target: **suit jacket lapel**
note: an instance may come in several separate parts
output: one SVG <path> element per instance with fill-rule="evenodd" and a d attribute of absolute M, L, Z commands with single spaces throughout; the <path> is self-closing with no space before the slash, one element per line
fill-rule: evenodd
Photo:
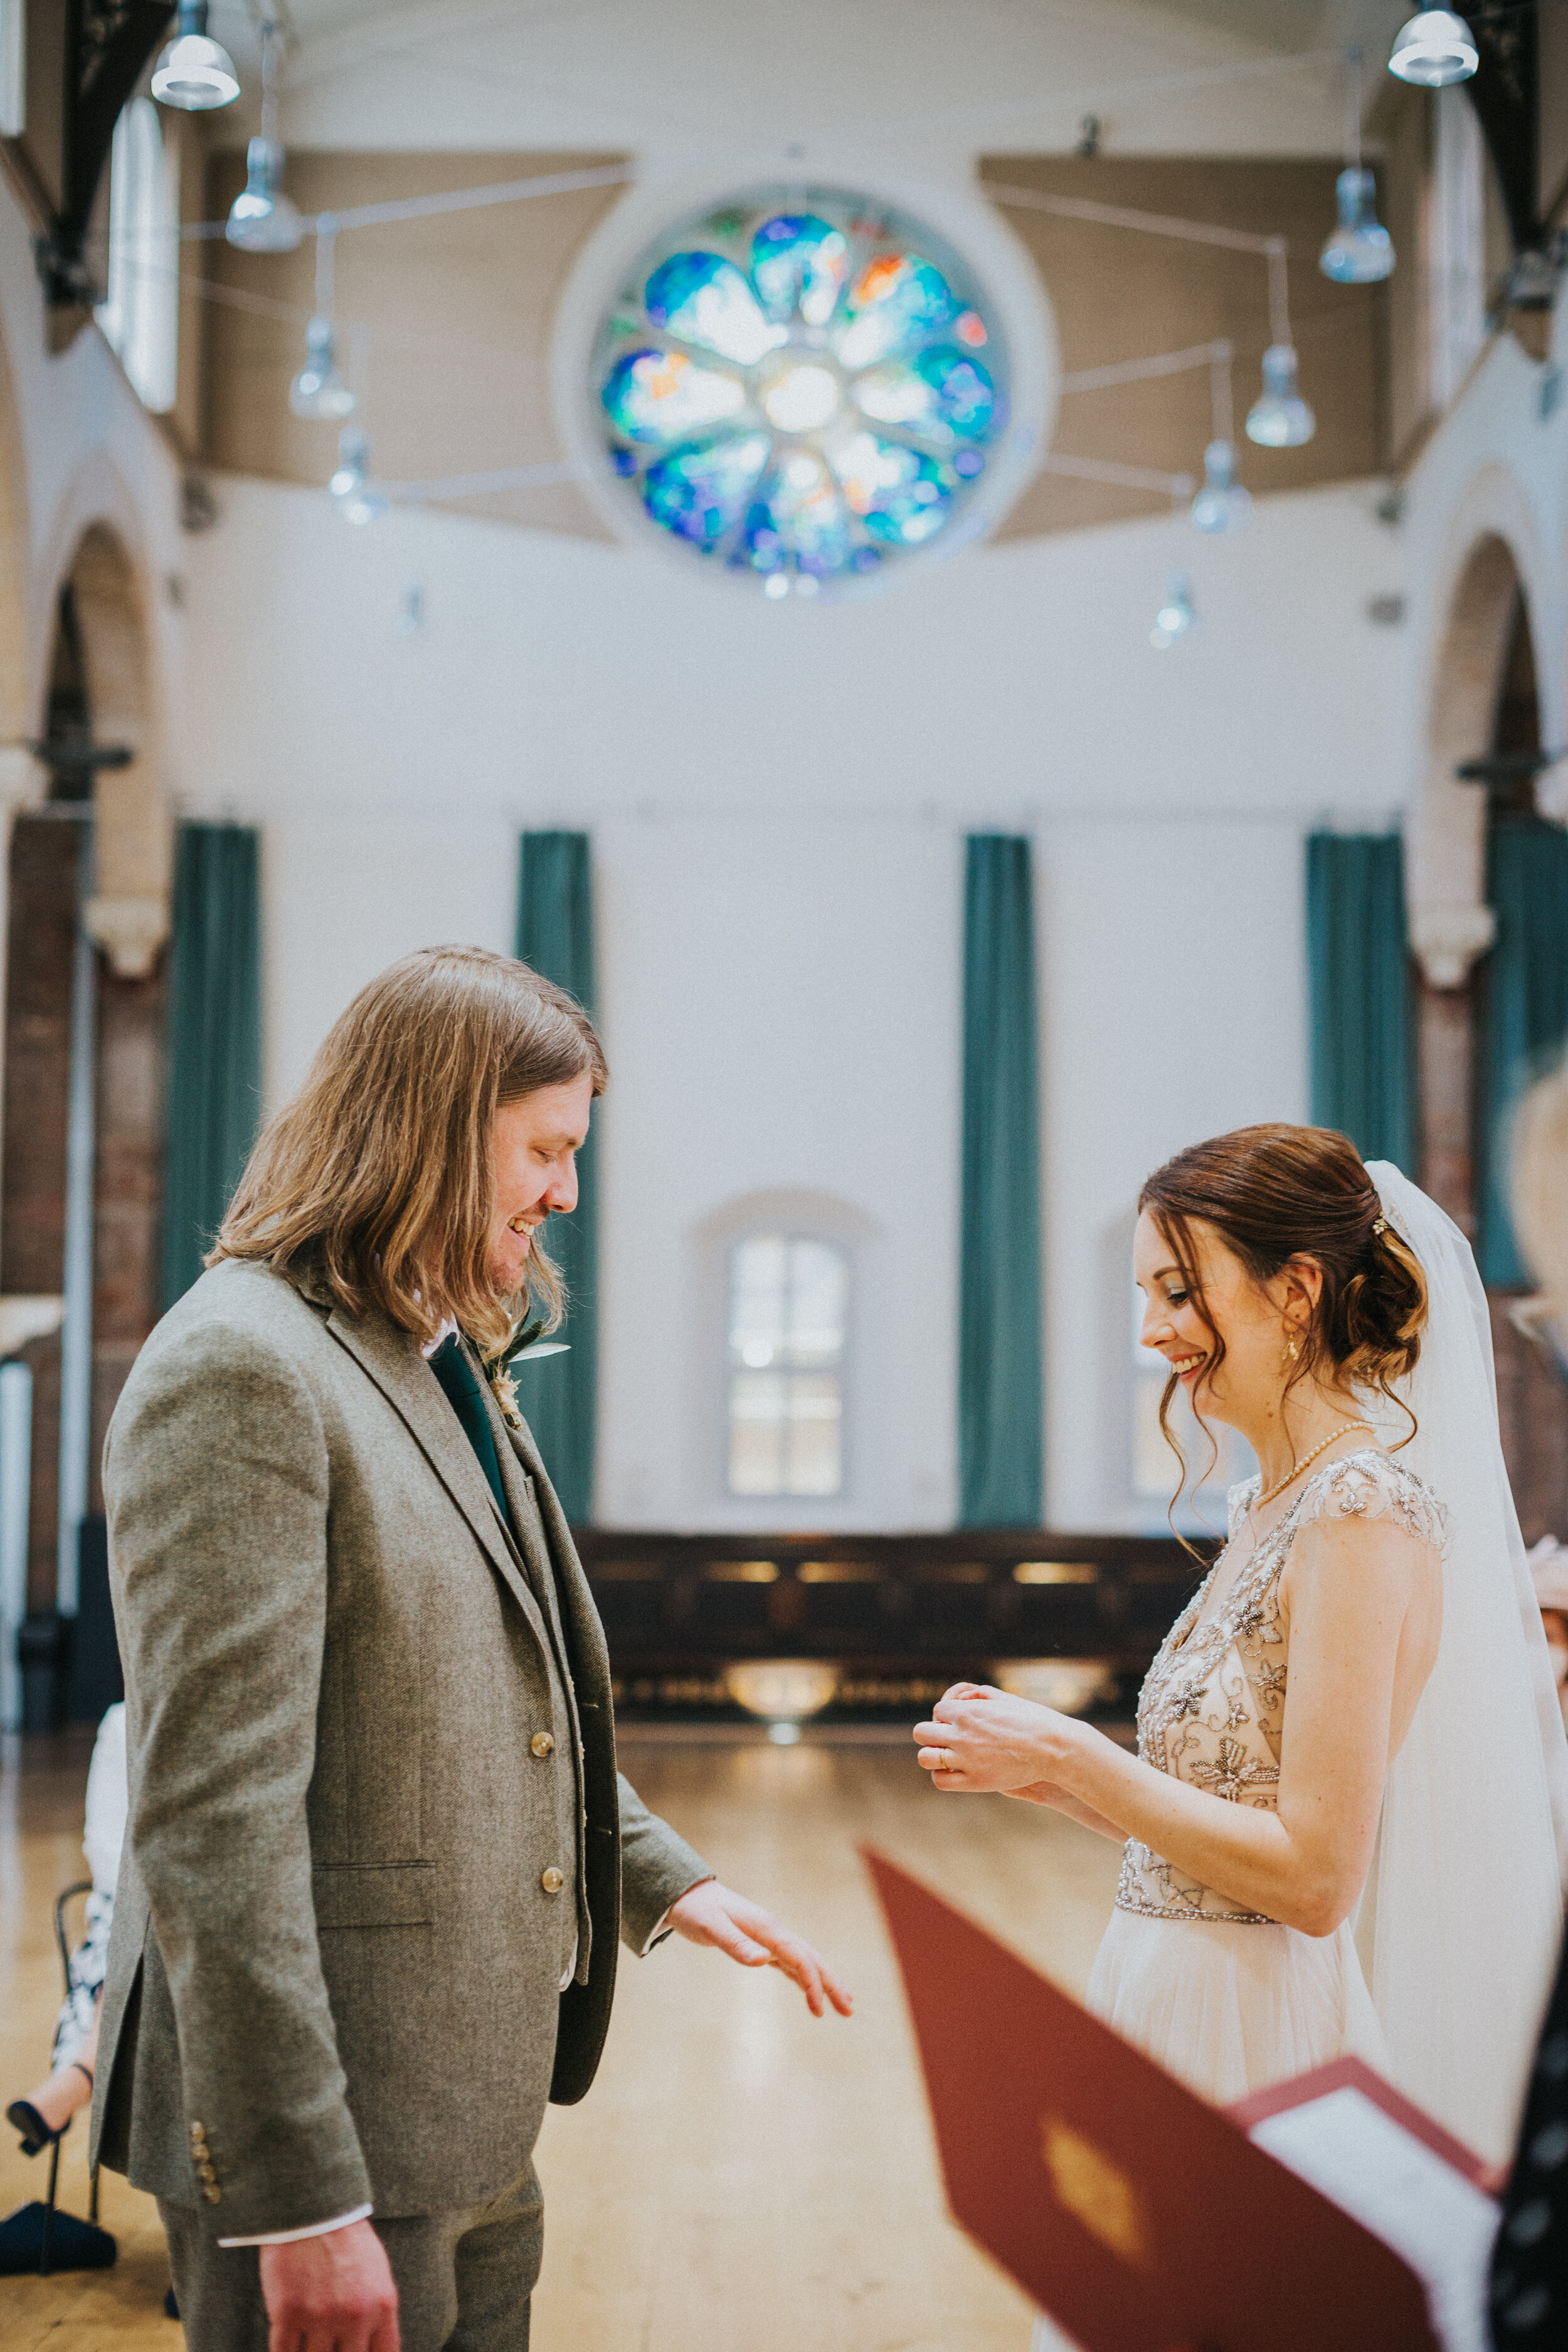
<path fill-rule="evenodd" d="M 505 1419 L 470 1343 L 465 1342 L 479 1383 L 497 1452 L 498 1464 L 517 1542 L 521 1550 L 535 1595 L 550 1617 L 563 1673 L 567 1671 L 566 1651 L 557 1590 L 557 1580 L 538 1499 L 539 1488 L 544 1483 L 542 1466 L 525 1466 L 515 1441 L 519 1433 Z"/>
<path fill-rule="evenodd" d="M 504 1424 L 509 1454 L 532 1479 L 535 1504 L 554 1570 L 551 1584 L 566 1623 L 566 1649 L 577 1678 L 603 1685 L 607 1699 L 609 1663 L 599 1618 L 568 1527 L 526 1421 L 516 1428 Z M 503 1457 L 503 1478 L 508 1475 Z"/>
<path fill-rule="evenodd" d="M 327 1320 L 330 1333 L 360 1365 L 397 1412 L 492 1562 L 516 1597 L 542 1643 L 548 1639 L 539 1608 L 498 1516 L 490 1488 L 469 1442 L 433 1374 L 417 1351 L 412 1338 L 382 1317 L 353 1318 L 335 1308 Z"/>

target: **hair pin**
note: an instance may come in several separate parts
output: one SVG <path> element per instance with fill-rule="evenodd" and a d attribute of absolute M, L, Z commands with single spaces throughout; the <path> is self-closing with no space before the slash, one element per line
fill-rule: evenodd
<path fill-rule="evenodd" d="M 1387 1220 L 1381 1216 L 1373 1221 L 1372 1231 L 1374 1235 L 1380 1235 L 1387 1231 Z"/>

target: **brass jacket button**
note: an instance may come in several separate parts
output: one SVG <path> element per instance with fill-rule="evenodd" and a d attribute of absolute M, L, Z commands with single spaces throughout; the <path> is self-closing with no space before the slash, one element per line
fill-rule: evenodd
<path fill-rule="evenodd" d="M 204 2189 L 203 2194 L 206 2201 L 214 2205 L 221 2200 L 221 2191 L 216 2185 L 208 2183 Z"/>
<path fill-rule="evenodd" d="M 216 2168 L 207 2161 L 204 2160 L 196 2165 L 198 2178 L 205 2181 L 211 2182 L 216 2179 Z"/>
<path fill-rule="evenodd" d="M 548 1894 L 553 1895 L 561 1892 L 565 1883 L 563 1872 L 558 1867 L 550 1866 L 542 1872 L 540 1882 L 542 1889 Z"/>
<path fill-rule="evenodd" d="M 532 1735 L 530 1743 L 530 1751 L 534 1758 L 542 1759 L 549 1757 L 553 1751 L 555 1744 L 552 1735 L 547 1731 L 541 1730 Z"/>

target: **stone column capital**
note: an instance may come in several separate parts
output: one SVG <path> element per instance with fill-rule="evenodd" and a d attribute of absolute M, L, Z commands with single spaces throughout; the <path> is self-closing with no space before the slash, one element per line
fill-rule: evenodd
<path fill-rule="evenodd" d="M 112 971 L 122 979 L 148 978 L 170 929 L 168 899 L 160 896 L 89 898 L 83 908 L 83 921 L 89 935 L 107 954 Z"/>
<path fill-rule="evenodd" d="M 1491 947 L 1497 934 L 1495 911 L 1484 904 L 1440 903 L 1410 909 L 1409 922 L 1410 943 L 1429 985 L 1440 991 L 1462 988 L 1475 961 Z"/>
<path fill-rule="evenodd" d="M 7 821 L 22 808 L 42 803 L 47 795 L 47 772 L 26 742 L 0 742 L 0 822 Z"/>

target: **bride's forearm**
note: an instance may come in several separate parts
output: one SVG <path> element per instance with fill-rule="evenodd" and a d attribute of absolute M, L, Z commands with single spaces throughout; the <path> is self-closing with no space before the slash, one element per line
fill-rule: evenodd
<path fill-rule="evenodd" d="M 1332 1933 L 1354 1899 L 1332 1857 L 1296 1838 L 1276 1810 L 1229 1801 L 1154 1769 L 1087 1726 L 1075 1725 L 1070 1753 L 1055 1766 L 1058 1785 L 1084 1809 L 1101 1817 L 1118 1837 L 1133 1837 L 1195 1880 L 1255 1911 L 1313 1935 Z"/>
<path fill-rule="evenodd" d="M 1013 1797 L 1054 1810 L 1090 1830 L 1120 1844 L 1125 1843 L 1127 1833 L 1104 1815 L 1053 1783 L 1043 1781 L 1005 1792 Z"/>

